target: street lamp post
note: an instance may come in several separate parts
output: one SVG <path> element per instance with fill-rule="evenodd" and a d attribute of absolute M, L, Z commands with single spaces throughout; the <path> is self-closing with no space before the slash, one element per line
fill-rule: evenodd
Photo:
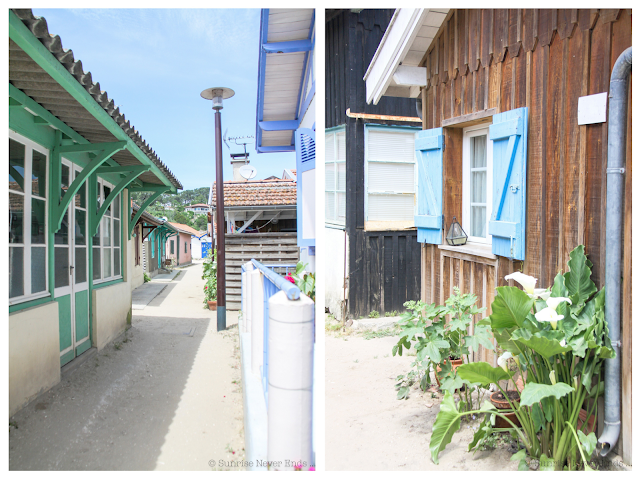
<path fill-rule="evenodd" d="M 212 107 L 215 111 L 216 153 L 216 226 L 218 234 L 216 238 L 217 258 L 217 332 L 226 329 L 225 265 L 225 248 L 224 207 L 224 188 L 222 154 L 221 115 L 220 111 L 223 107 L 223 99 L 231 98 L 235 93 L 232 89 L 221 87 L 214 87 L 202 91 L 201 97 L 208 100 L 212 100 Z"/>

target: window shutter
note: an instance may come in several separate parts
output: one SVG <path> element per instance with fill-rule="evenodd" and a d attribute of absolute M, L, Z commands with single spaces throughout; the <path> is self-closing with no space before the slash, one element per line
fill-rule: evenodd
<path fill-rule="evenodd" d="M 296 168 L 297 204 L 297 234 L 298 246 L 315 246 L 315 140 L 315 131 L 304 128 L 299 128 L 295 132 Z"/>
<path fill-rule="evenodd" d="M 489 137 L 493 142 L 493 204 L 492 215 L 489 225 L 489 232 L 492 236 L 492 250 L 493 254 L 524 261 L 525 253 L 526 200 L 526 161 L 528 109 L 525 107 L 494 115 L 492 124 L 489 131 Z"/>
<path fill-rule="evenodd" d="M 417 154 L 418 168 L 418 213 L 415 217 L 415 224 L 418 230 L 418 243 L 442 244 L 443 185 L 443 161 L 444 137 L 442 128 L 433 129 L 420 131 L 415 142 L 415 149 Z"/>

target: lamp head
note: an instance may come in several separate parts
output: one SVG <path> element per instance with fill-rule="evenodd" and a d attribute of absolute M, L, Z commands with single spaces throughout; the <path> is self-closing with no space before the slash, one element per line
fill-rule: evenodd
<path fill-rule="evenodd" d="M 223 87 L 215 87 L 209 88 L 201 92 L 201 97 L 208 100 L 212 100 L 213 105 L 211 109 L 217 110 L 221 110 L 223 107 L 223 100 L 233 97 L 235 93 L 232 89 Z"/>

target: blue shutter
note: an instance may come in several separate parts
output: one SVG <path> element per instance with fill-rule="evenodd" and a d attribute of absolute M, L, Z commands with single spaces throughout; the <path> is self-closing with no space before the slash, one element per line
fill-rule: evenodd
<path fill-rule="evenodd" d="M 526 162 L 528 109 L 525 107 L 494 115 L 492 124 L 489 131 L 489 137 L 493 142 L 493 206 L 491 219 L 489 223 L 489 232 L 492 236 L 492 250 L 493 254 L 524 261 L 525 253 L 526 200 Z"/>
<path fill-rule="evenodd" d="M 297 240 L 298 246 L 311 246 L 315 247 L 315 238 L 303 238 L 303 227 L 305 219 L 303 212 L 302 193 L 302 173 L 315 169 L 315 131 L 310 129 L 300 128 L 295 131 L 296 170 L 297 196 Z M 310 218 L 306 218 L 307 222 L 315 222 L 315 214 Z M 310 207 L 315 208 L 315 201 Z"/>
<path fill-rule="evenodd" d="M 418 132 L 415 144 L 418 166 L 418 213 L 415 217 L 415 225 L 418 230 L 418 243 L 442 244 L 443 185 L 443 163 L 444 137 L 442 127 Z"/>

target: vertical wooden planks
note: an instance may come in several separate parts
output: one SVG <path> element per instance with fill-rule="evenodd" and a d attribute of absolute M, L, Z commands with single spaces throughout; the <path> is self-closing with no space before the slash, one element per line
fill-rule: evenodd
<path fill-rule="evenodd" d="M 459 128 L 444 128 L 445 145 L 443 167 L 444 184 L 443 203 L 443 211 L 445 226 L 445 235 L 448 230 L 450 223 L 451 225 L 454 215 L 460 223 L 462 215 L 462 130 Z"/>

